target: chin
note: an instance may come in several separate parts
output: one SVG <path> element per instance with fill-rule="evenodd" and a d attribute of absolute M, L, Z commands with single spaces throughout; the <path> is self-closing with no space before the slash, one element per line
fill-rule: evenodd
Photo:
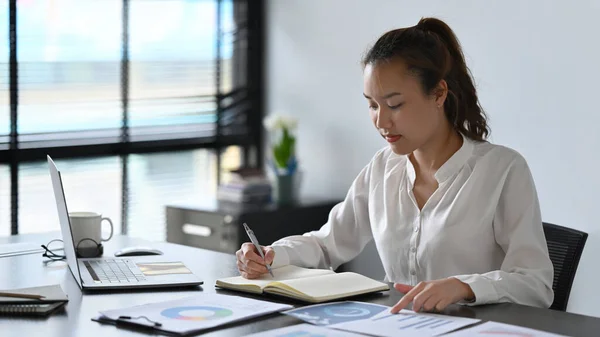
<path fill-rule="evenodd" d="M 398 142 L 389 145 L 391 149 L 395 154 L 400 155 L 407 155 L 411 153 L 415 150 L 412 146 L 406 146 L 406 144 L 398 144 Z"/>

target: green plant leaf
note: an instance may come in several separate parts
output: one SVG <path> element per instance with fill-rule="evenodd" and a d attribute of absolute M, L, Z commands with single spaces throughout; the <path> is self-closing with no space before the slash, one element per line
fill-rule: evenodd
<path fill-rule="evenodd" d="M 288 129 L 284 127 L 282 130 L 282 135 L 281 139 L 279 143 L 273 145 L 273 155 L 276 165 L 281 168 L 286 168 L 290 160 L 294 153 L 295 141 L 295 137 L 291 135 Z"/>

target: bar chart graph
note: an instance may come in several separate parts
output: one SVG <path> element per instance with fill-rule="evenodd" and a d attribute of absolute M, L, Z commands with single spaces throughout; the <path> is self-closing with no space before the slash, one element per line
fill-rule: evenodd
<path fill-rule="evenodd" d="M 445 336 L 443 337 L 471 337 L 475 336 L 488 337 L 564 337 L 564 336 L 523 327 L 490 321 L 467 329 L 461 330 Z"/>
<path fill-rule="evenodd" d="M 366 333 L 377 336 L 436 336 L 479 322 L 479 320 L 475 319 L 448 316 L 433 314 L 418 314 L 408 310 L 395 314 L 384 313 L 369 319 L 338 324 L 331 326 L 332 328 L 359 333 Z"/>

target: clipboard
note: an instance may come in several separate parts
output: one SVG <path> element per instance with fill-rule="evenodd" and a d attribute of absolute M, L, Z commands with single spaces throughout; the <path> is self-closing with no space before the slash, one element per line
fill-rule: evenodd
<path fill-rule="evenodd" d="M 118 328 L 122 329 L 148 333 L 164 335 L 169 336 L 184 336 L 188 334 L 183 333 L 179 333 L 163 329 L 162 327 L 162 323 L 149 320 L 143 316 L 136 317 L 124 316 L 120 316 L 119 319 L 115 320 L 102 315 L 97 316 L 91 319 L 91 320 L 99 323 L 112 325 Z"/>
<path fill-rule="evenodd" d="M 101 311 L 91 320 L 99 323 L 112 325 L 118 328 L 170 336 L 184 336 L 195 335 L 224 327 L 231 324 L 261 316 L 292 309 L 292 305 L 270 302 L 243 297 L 218 294 L 202 294 L 174 300 L 150 303 L 119 309 Z"/>

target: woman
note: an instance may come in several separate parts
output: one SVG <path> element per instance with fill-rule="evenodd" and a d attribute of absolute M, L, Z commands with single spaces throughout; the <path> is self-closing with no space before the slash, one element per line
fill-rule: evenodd
<path fill-rule="evenodd" d="M 389 31 L 380 38 L 364 57 L 364 93 L 374 125 L 390 146 L 379 151 L 354 181 L 344 201 L 333 208 L 326 224 L 318 231 L 285 238 L 264 249 L 267 257 L 263 261 L 250 244 L 244 244 L 237 253 L 238 267 L 243 277 L 254 278 L 266 272 L 265 262 L 275 267 L 290 264 L 307 267 L 337 267 L 357 256 L 370 240 L 374 240 L 389 281 L 395 282 L 394 287 L 405 295 L 391 310 L 397 312 L 412 302 L 414 311 L 440 311 L 452 303 L 476 304 L 511 302 L 547 308 L 553 301 L 553 268 L 548 254 L 535 186 L 525 159 L 515 151 L 486 141 L 489 129 L 459 43 L 452 30 L 441 20 L 424 17 L 416 26 Z"/>

